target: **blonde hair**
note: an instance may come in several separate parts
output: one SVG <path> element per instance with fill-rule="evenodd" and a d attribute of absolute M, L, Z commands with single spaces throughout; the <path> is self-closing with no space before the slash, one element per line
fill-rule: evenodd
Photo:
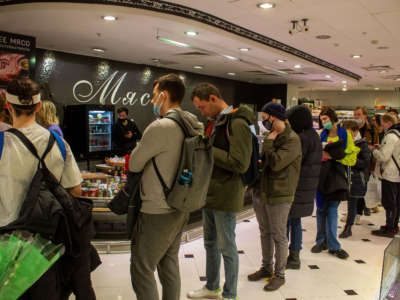
<path fill-rule="evenodd" d="M 382 121 L 387 122 L 391 122 L 393 125 L 397 123 L 395 117 L 390 113 L 385 113 L 382 117 Z"/>
<path fill-rule="evenodd" d="M 56 113 L 56 108 L 53 102 L 46 100 L 41 102 L 43 103 L 42 104 L 39 110 L 36 115 L 38 119 L 42 126 L 47 128 L 48 127 L 53 124 L 54 124 L 58 125 L 59 123 L 58 117 L 57 117 Z"/>

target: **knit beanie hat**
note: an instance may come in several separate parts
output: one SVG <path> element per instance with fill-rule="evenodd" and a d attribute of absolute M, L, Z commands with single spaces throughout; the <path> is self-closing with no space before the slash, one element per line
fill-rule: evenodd
<path fill-rule="evenodd" d="M 281 104 L 273 102 L 269 102 L 263 106 L 262 111 L 263 112 L 275 117 L 283 121 L 286 119 L 286 111 L 284 107 Z"/>

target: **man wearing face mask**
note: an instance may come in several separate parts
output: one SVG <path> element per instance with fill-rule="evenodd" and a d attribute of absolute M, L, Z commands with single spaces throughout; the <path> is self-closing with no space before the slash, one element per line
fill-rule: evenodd
<path fill-rule="evenodd" d="M 141 141 L 132 152 L 128 168 L 132 172 L 143 172 L 140 185 L 142 205 L 140 214 L 132 235 L 131 277 L 132 285 L 138 300 L 160 300 L 154 273 L 157 269 L 163 292 L 162 300 L 179 300 L 181 284 L 180 280 L 178 255 L 181 239 L 182 231 L 188 220 L 189 215 L 169 207 L 165 199 L 164 191 L 151 160 L 154 158 L 158 169 L 166 185 L 170 188 L 175 179 L 181 157 L 181 149 L 184 137 L 184 133 L 178 124 L 173 120 L 163 117 L 171 113 L 178 114 L 191 136 L 203 134 L 204 126 L 194 115 L 181 109 L 181 105 L 185 92 L 184 82 L 176 74 L 168 74 L 155 81 L 153 87 L 153 98 L 151 102 L 157 119 L 150 124 L 145 130 Z"/>
<path fill-rule="evenodd" d="M 249 281 L 256 281 L 265 278 L 269 281 L 263 290 L 270 291 L 279 289 L 285 282 L 285 271 L 288 253 L 287 224 L 289 212 L 293 201 L 299 179 L 302 155 L 301 144 L 300 138 L 291 128 L 290 124 L 285 122 L 285 108 L 278 103 L 268 102 L 262 109 L 263 126 L 271 132 L 264 139 L 262 151 L 262 158 L 264 162 L 263 170 L 261 176 L 261 197 L 253 203 L 259 225 L 261 235 L 262 257 L 262 266 L 260 270 L 248 276 Z M 274 262 L 274 252 L 275 254 L 275 265 Z"/>
<path fill-rule="evenodd" d="M 368 117 L 368 110 L 364 107 L 357 107 L 354 111 L 354 120 L 358 123 L 359 127 L 359 132 L 362 138 L 365 138 L 369 145 L 379 144 L 379 134 L 375 126 L 369 122 Z M 370 208 L 366 207 L 365 201 L 364 197 L 358 200 L 357 213 L 357 223 L 359 223 L 362 215 L 364 214 L 367 216 L 369 216 L 371 212 Z M 372 158 L 369 168 L 370 172 L 373 173 L 375 169 L 376 159 Z M 376 207 L 371 209 L 373 212 L 377 212 L 380 210 Z"/>
<path fill-rule="evenodd" d="M 141 139 L 142 135 L 134 121 L 132 119 L 128 119 L 128 109 L 125 107 L 121 107 L 117 109 L 118 119 L 116 123 L 113 127 L 112 133 L 112 137 L 113 141 L 115 154 L 119 156 L 124 156 L 129 153 L 135 148 L 137 141 Z"/>

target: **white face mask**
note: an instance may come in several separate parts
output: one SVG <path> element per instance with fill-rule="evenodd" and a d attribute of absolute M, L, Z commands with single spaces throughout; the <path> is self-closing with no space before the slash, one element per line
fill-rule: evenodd
<path fill-rule="evenodd" d="M 355 137 L 354 136 L 354 141 L 357 141 L 362 139 L 362 137 L 359 131 Z"/>

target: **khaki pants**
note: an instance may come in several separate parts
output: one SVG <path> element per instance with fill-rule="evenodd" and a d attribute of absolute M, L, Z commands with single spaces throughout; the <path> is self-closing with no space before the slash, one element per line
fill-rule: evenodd
<path fill-rule="evenodd" d="M 132 238 L 131 253 L 131 277 L 132 285 L 138 300 L 160 300 L 154 273 L 157 267 L 159 278 L 163 288 L 162 295 L 162 300 L 180 300 L 181 285 L 178 256 L 181 240 L 182 231 L 188 220 L 188 214 L 179 212 L 175 212 L 167 214 L 141 214 L 135 227 Z"/>

